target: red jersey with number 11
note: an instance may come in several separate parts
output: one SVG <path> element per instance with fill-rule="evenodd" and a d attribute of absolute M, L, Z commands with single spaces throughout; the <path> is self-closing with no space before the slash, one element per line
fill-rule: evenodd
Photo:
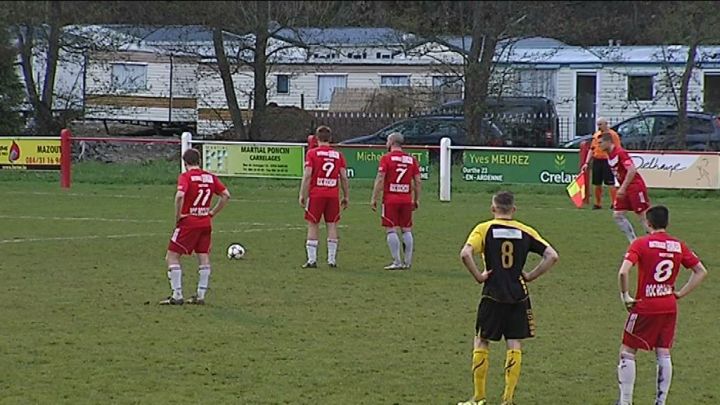
<path fill-rule="evenodd" d="M 309 195 L 311 197 L 339 197 L 339 186 L 340 170 L 347 167 L 343 154 L 328 146 L 319 146 L 309 150 L 306 154 L 305 163 L 305 168 L 311 168 L 312 172 Z"/>
<path fill-rule="evenodd" d="M 200 169 L 194 169 L 186 171 L 179 176 L 178 181 L 177 190 L 185 193 L 184 198 L 181 215 L 185 216 L 178 225 L 183 227 L 194 228 L 207 227 L 211 226 L 211 218 L 209 214 L 213 195 L 218 195 L 224 192 L 226 188 L 218 178 L 213 174 Z"/>
<path fill-rule="evenodd" d="M 638 265 L 638 282 L 636 294 L 636 299 L 640 301 L 635 305 L 633 312 L 640 314 L 664 314 L 677 312 L 676 299 L 674 292 L 674 287 L 681 265 L 686 268 L 692 268 L 700 262 L 698 258 L 684 243 L 664 232 L 658 232 L 636 239 L 630 246 L 624 259 Z"/>
<path fill-rule="evenodd" d="M 384 185 L 383 202 L 394 204 L 412 203 L 412 180 L 416 175 L 420 174 L 419 165 L 415 158 L 401 151 L 393 151 L 382 156 L 379 165 L 379 172 L 385 174 Z"/>

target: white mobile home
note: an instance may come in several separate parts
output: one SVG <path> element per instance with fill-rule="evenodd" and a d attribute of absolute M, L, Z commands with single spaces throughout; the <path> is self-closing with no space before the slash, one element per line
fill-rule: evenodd
<path fill-rule="evenodd" d="M 531 38 L 499 44 L 492 93 L 516 96 L 542 96 L 554 100 L 561 123 L 561 140 L 591 132 L 597 117 L 604 116 L 615 122 L 643 111 L 677 108 L 675 96 L 687 49 L 683 47 L 646 46 L 632 47 L 613 45 L 587 48 L 572 46 L 548 38 Z M 386 29 L 352 29 L 309 30 L 295 35 L 306 35 L 302 41 L 295 41 L 290 34 L 285 36 L 298 47 L 288 58 L 277 58 L 268 70 L 268 102 L 314 110 L 333 110 L 333 99 L 344 89 L 377 89 L 385 87 L 419 87 L 442 88 L 462 77 L 462 53 L 471 46 L 469 38 L 449 38 L 441 43 L 427 42 L 410 47 L 404 45 L 415 38 Z M 202 61 L 198 71 L 201 79 L 198 91 L 198 133 L 207 134 L 228 128 L 229 120 L 221 80 L 215 72 L 213 57 Z M 689 109 L 700 110 L 720 105 L 720 47 L 704 47 L 699 50 L 698 61 L 689 89 Z M 251 109 L 252 72 L 246 69 L 239 71 L 234 77 L 241 109 Z"/>

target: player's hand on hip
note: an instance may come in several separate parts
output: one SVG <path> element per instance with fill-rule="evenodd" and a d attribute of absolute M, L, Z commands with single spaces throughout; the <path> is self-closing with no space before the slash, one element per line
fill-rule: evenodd
<path fill-rule="evenodd" d="M 343 198 L 341 201 L 341 206 L 343 209 L 347 209 L 349 205 L 349 199 L 347 198 Z"/>
<path fill-rule="evenodd" d="M 488 280 L 492 272 L 492 270 L 485 269 L 481 274 L 481 280 L 478 280 L 479 283 L 482 283 Z"/>
<path fill-rule="evenodd" d="M 626 190 L 619 188 L 617 192 L 617 198 L 624 198 L 626 193 Z"/>
<path fill-rule="evenodd" d="M 621 294 L 621 298 L 628 312 L 631 312 L 635 305 L 641 301 L 642 300 L 637 300 L 632 297 L 626 292 L 627 293 Z"/>

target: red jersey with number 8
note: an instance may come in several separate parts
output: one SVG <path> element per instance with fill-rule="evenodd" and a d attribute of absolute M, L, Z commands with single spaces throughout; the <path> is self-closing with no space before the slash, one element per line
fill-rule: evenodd
<path fill-rule="evenodd" d="M 305 167 L 312 170 L 309 195 L 311 197 L 339 197 L 339 186 L 340 170 L 346 167 L 345 159 L 342 153 L 328 146 L 320 146 L 309 150 L 306 154 L 305 163 Z"/>
<path fill-rule="evenodd" d="M 674 294 L 674 286 L 681 267 L 692 268 L 700 262 L 698 258 L 684 243 L 664 232 L 657 232 L 637 239 L 630 245 L 624 259 L 638 265 L 638 280 L 636 298 L 639 302 L 634 307 L 632 312 L 645 315 L 658 314 L 671 314 L 677 312 L 676 298 Z"/>
<path fill-rule="evenodd" d="M 183 227 L 192 228 L 208 227 L 211 226 L 210 208 L 213 195 L 218 195 L 224 192 L 226 188 L 218 178 L 213 174 L 200 169 L 194 169 L 186 171 L 179 176 L 178 181 L 177 190 L 185 193 L 181 214 L 183 217 L 178 225 Z"/>
<path fill-rule="evenodd" d="M 420 174 L 419 164 L 415 158 L 401 151 L 394 151 L 386 154 L 381 158 L 378 171 L 385 174 L 383 201 L 384 203 L 395 204 L 412 203 L 412 180 L 416 175 Z"/>

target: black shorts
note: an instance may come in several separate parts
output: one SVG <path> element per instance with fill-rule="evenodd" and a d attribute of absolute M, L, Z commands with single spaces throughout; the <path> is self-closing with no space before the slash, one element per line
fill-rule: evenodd
<path fill-rule="evenodd" d="M 506 340 L 511 339 L 524 339 L 534 337 L 535 333 L 535 324 L 529 297 L 525 300 L 517 303 L 500 303 L 484 296 L 480 302 L 478 309 L 476 325 L 476 334 L 482 338 L 493 341 L 499 341 L 503 336 Z"/>
<path fill-rule="evenodd" d="M 610 186 L 615 186 L 615 179 L 610 167 L 607 159 L 593 159 L 592 164 L 592 184 L 596 186 L 604 184 Z"/>

